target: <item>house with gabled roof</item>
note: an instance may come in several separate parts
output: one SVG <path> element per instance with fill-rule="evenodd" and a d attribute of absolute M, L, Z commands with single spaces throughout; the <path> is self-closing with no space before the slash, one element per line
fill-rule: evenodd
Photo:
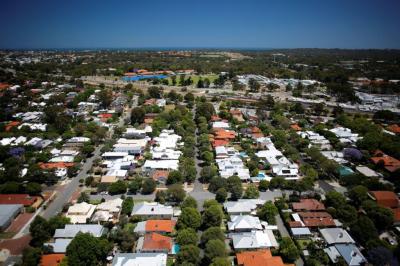
<path fill-rule="evenodd" d="M 140 217 L 144 219 L 171 219 L 173 216 L 173 210 L 172 206 L 166 206 L 162 204 L 155 202 L 141 202 L 134 205 L 131 215 L 136 217 Z"/>

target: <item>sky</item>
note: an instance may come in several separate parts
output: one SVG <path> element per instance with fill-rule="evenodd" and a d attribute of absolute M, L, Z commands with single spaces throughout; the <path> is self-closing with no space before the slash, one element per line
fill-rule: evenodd
<path fill-rule="evenodd" d="M 63 48 L 343 48 L 354 49 L 377 48 L 381 49 L 392 48 L 400 48 L 400 0 L 181 0 L 34 0 L 1 0 L 0 5 L 1 14 L 0 39 L 0 49 L 40 49 Z"/>

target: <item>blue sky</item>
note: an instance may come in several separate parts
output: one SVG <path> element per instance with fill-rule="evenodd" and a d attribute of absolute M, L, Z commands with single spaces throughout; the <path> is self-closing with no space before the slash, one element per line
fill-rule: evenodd
<path fill-rule="evenodd" d="M 2 11 L 0 33 L 0 48 L 142 48 L 173 47 L 286 48 L 400 48 L 400 0 L 220 0 L 172 0 L 168 1 L 154 0 L 36 0 L 1 0 L 0 5 Z"/>

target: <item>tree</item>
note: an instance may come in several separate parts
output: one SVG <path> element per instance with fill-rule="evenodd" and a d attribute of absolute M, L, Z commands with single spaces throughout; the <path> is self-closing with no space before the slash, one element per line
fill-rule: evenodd
<path fill-rule="evenodd" d="M 167 200 L 168 196 L 166 191 L 164 190 L 159 190 L 156 192 L 155 201 L 162 204 L 164 204 Z"/>
<path fill-rule="evenodd" d="M 201 242 L 204 246 L 208 241 L 212 240 L 217 239 L 224 241 L 225 240 L 225 236 L 223 232 L 220 227 L 209 227 L 209 228 L 205 230 L 201 236 Z"/>
<path fill-rule="evenodd" d="M 109 89 L 103 89 L 98 93 L 98 97 L 100 102 L 102 106 L 106 109 L 109 107 L 112 102 L 113 98 L 112 91 Z"/>
<path fill-rule="evenodd" d="M 54 233 L 56 230 L 57 229 L 64 228 L 66 224 L 70 224 L 70 219 L 67 217 L 60 215 L 56 215 L 49 219 L 47 225 L 48 223 L 48 228 L 50 235 L 54 235 Z"/>
<path fill-rule="evenodd" d="M 121 180 L 119 180 L 116 182 L 111 184 L 108 188 L 109 193 L 112 195 L 117 194 L 121 194 L 126 193 L 127 189 L 127 186 L 125 182 Z"/>
<path fill-rule="evenodd" d="M 176 170 L 175 171 L 171 171 L 168 175 L 167 182 L 167 184 L 172 184 L 179 183 L 183 182 L 183 177 L 181 172 Z"/>
<path fill-rule="evenodd" d="M 188 196 L 187 196 L 180 206 L 181 208 L 182 209 L 187 207 L 196 208 L 197 208 L 197 203 L 196 199 L 192 198 L 194 197 Z"/>
<path fill-rule="evenodd" d="M 155 98 L 160 99 L 162 96 L 162 88 L 160 87 L 152 86 L 148 88 L 148 93 L 151 98 Z"/>
<path fill-rule="evenodd" d="M 143 178 L 140 177 L 136 177 L 136 178 L 132 180 L 129 184 L 129 191 L 134 194 L 135 194 L 139 191 L 141 190 L 143 182 Z"/>
<path fill-rule="evenodd" d="M 35 218 L 31 224 L 29 230 L 32 238 L 31 243 L 33 246 L 37 247 L 41 247 L 45 241 L 49 240 L 50 239 L 52 235 L 50 234 L 48 222 L 42 217 L 38 215 Z"/>
<path fill-rule="evenodd" d="M 262 220 L 266 221 L 270 224 L 275 224 L 276 222 L 275 217 L 278 213 L 278 210 L 276 206 L 270 201 L 267 201 L 257 212 L 257 216 Z"/>
<path fill-rule="evenodd" d="M 248 82 L 248 85 L 251 92 L 259 92 L 260 86 L 260 84 L 255 80 L 256 79 L 250 78 Z"/>
<path fill-rule="evenodd" d="M 222 257 L 226 257 L 227 255 L 226 247 L 224 242 L 218 239 L 215 239 L 208 241 L 205 247 L 204 254 L 205 254 L 205 258 L 210 262 L 215 258 Z"/>
<path fill-rule="evenodd" d="M 107 253 L 111 250 L 112 246 L 106 239 L 97 238 L 88 233 L 78 233 L 68 246 L 66 252 L 68 259 L 68 265 L 85 266 L 95 266 L 105 260 Z"/>
<path fill-rule="evenodd" d="M 23 250 L 22 263 L 21 265 L 23 266 L 40 265 L 41 253 L 42 252 L 40 248 L 33 248 L 29 246 Z"/>
<path fill-rule="evenodd" d="M 214 176 L 210 181 L 208 189 L 210 192 L 214 192 L 215 193 L 218 189 L 223 188 L 228 188 L 227 181 L 227 179 L 218 176 Z"/>
<path fill-rule="evenodd" d="M 176 260 L 178 265 L 183 265 L 183 263 L 190 263 L 194 265 L 198 265 L 200 262 L 200 249 L 195 245 L 184 245 L 186 246 L 182 246 L 179 252 L 178 252 Z"/>
<path fill-rule="evenodd" d="M 35 182 L 31 182 L 26 185 L 26 192 L 30 195 L 39 195 L 41 193 L 42 189 L 40 184 Z"/>
<path fill-rule="evenodd" d="M 389 209 L 378 205 L 374 202 L 372 200 L 368 200 L 363 202 L 362 207 L 366 212 L 368 216 L 374 223 L 377 229 L 381 231 L 387 229 L 391 226 L 392 226 L 394 220 L 394 216 L 392 210 Z"/>
<path fill-rule="evenodd" d="M 227 258 L 224 258 L 218 257 L 213 259 L 211 264 L 209 265 L 212 266 L 230 266 L 232 265 Z"/>
<path fill-rule="evenodd" d="M 145 194 L 152 194 L 155 190 L 157 185 L 155 181 L 154 180 L 150 178 L 146 178 L 143 183 L 142 186 L 142 193 Z"/>
<path fill-rule="evenodd" d="M 90 199 L 89 195 L 85 192 L 81 192 L 81 193 L 77 201 L 79 203 L 85 202 L 89 202 L 90 200 Z"/>
<path fill-rule="evenodd" d="M 281 242 L 279 246 L 279 252 L 281 256 L 285 259 L 289 261 L 295 261 L 300 255 L 298 250 L 294 243 L 290 237 L 283 237 Z"/>
<path fill-rule="evenodd" d="M 393 252 L 385 247 L 380 246 L 378 247 L 372 248 L 372 249 L 368 251 L 367 257 L 369 262 L 373 265 L 378 266 L 382 266 L 391 265 L 391 264 L 393 257 Z"/>
<path fill-rule="evenodd" d="M 269 186 L 269 182 L 266 180 L 261 180 L 259 183 L 258 189 L 260 190 L 258 191 L 264 191 L 268 190 Z"/>
<path fill-rule="evenodd" d="M 203 212 L 202 220 L 202 224 L 204 228 L 207 228 L 215 226 L 220 226 L 222 221 L 223 215 L 222 209 L 221 209 L 220 205 L 213 205 L 209 207 Z"/>
<path fill-rule="evenodd" d="M 172 202 L 179 203 L 183 201 L 185 199 L 186 193 L 181 184 L 176 184 L 169 186 L 167 190 L 168 200 Z"/>
<path fill-rule="evenodd" d="M 123 200 L 121 209 L 121 213 L 126 215 L 130 215 L 134 206 L 134 202 L 132 197 L 128 197 Z"/>
<path fill-rule="evenodd" d="M 187 245 L 197 245 L 198 241 L 198 237 L 196 231 L 192 228 L 185 228 L 187 229 L 182 229 L 178 231 L 176 238 L 176 242 L 180 245 L 182 246 Z"/>
<path fill-rule="evenodd" d="M 329 206 L 333 207 L 337 209 L 346 204 L 346 199 L 343 195 L 336 191 L 331 191 L 327 193 L 326 196 L 325 204 Z"/>
<path fill-rule="evenodd" d="M 178 219 L 177 226 L 178 229 L 191 228 L 195 229 L 195 230 L 199 228 L 201 224 L 201 216 L 199 212 L 194 208 L 189 207 L 182 209 L 182 212 Z"/>
<path fill-rule="evenodd" d="M 363 201 L 367 200 L 369 198 L 368 195 L 368 189 L 365 187 L 361 185 L 359 185 L 354 187 L 348 192 L 348 196 L 356 207 L 359 207 Z"/>
<path fill-rule="evenodd" d="M 234 200 L 240 199 L 242 197 L 243 191 L 242 183 L 239 177 L 237 176 L 232 176 L 227 179 L 228 187 L 228 189 L 231 194 L 231 198 Z"/>
<path fill-rule="evenodd" d="M 216 192 L 216 194 L 215 198 L 218 202 L 222 203 L 225 202 L 226 199 L 228 195 L 227 196 L 227 192 L 226 189 L 222 187 L 223 188 L 219 188 Z"/>
<path fill-rule="evenodd" d="M 250 184 L 247 188 L 244 194 L 244 198 L 249 199 L 255 199 L 259 197 L 259 191 L 257 187 L 253 184 Z"/>
<path fill-rule="evenodd" d="M 357 220 L 354 224 L 350 227 L 352 235 L 357 239 L 363 244 L 372 239 L 374 239 L 378 237 L 378 233 L 374 224 L 371 219 L 366 216 L 362 215 Z"/>
<path fill-rule="evenodd" d="M 136 107 L 132 109 L 131 114 L 131 123 L 132 125 L 136 123 L 140 124 L 143 123 L 145 115 L 145 109 L 142 107 Z"/>

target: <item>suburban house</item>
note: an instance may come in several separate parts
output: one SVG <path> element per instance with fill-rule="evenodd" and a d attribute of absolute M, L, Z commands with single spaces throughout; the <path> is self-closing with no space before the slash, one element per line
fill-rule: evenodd
<path fill-rule="evenodd" d="M 358 248 L 353 244 L 335 244 L 335 245 L 328 247 L 324 249 L 325 252 L 333 263 L 336 263 L 341 256 L 349 266 L 354 266 L 363 265 L 367 261 Z"/>
<path fill-rule="evenodd" d="M 54 253 L 65 253 L 67 247 L 74 237 L 79 233 L 89 233 L 95 237 L 100 237 L 107 233 L 107 229 L 101 225 L 95 224 L 68 224 L 62 229 L 56 229 L 55 233 L 53 237 L 55 241 L 50 243 L 45 243 L 44 245 L 52 247 Z"/>
<path fill-rule="evenodd" d="M 146 221 L 138 222 L 134 230 L 137 233 L 143 235 L 143 234 L 153 232 L 161 234 L 168 234 L 173 232 L 176 224 L 176 221 L 172 220 L 148 220 Z"/>
<path fill-rule="evenodd" d="M 300 202 L 296 202 L 292 203 L 292 209 L 297 212 L 300 211 L 324 211 L 325 209 L 325 208 L 324 204 L 315 199 L 300 199 Z"/>
<path fill-rule="evenodd" d="M 139 238 L 137 242 L 136 248 L 136 252 L 143 253 L 161 253 L 172 254 L 173 250 L 173 241 L 171 237 L 166 236 L 156 233 L 146 233 L 144 236 Z"/>
<path fill-rule="evenodd" d="M 125 266 L 129 265 L 136 266 L 142 265 L 151 266 L 166 266 L 167 264 L 167 254 L 163 253 L 117 253 L 114 257 L 112 262 L 112 266 Z"/>
<path fill-rule="evenodd" d="M 118 219 L 121 211 L 122 205 L 123 200 L 120 198 L 115 198 L 117 199 L 112 199 L 101 203 L 96 206 L 96 211 L 93 216 L 91 221 L 98 222 L 103 222 L 119 220 Z"/>
<path fill-rule="evenodd" d="M 248 215 L 234 215 L 230 217 L 231 222 L 228 222 L 228 230 L 230 231 L 239 232 L 243 232 L 255 230 L 262 230 L 263 228 L 262 224 L 259 218 L 254 216 Z"/>
<path fill-rule="evenodd" d="M 400 169 L 400 160 L 397 160 L 397 159 L 386 154 L 379 150 L 375 152 L 373 157 L 370 158 L 371 160 L 375 165 L 382 164 L 382 165 L 387 171 L 392 173 Z"/>
<path fill-rule="evenodd" d="M 265 230 L 263 231 L 259 230 L 254 231 L 235 233 L 230 233 L 228 237 L 232 239 L 233 247 L 235 251 L 248 250 L 266 249 L 271 248 L 276 248 L 279 246 L 275 237 L 272 230 Z"/>
<path fill-rule="evenodd" d="M 3 231 L 9 227 L 14 219 L 23 211 L 23 207 L 25 207 L 21 204 L 0 204 L 0 232 Z"/>
<path fill-rule="evenodd" d="M 60 265 L 63 260 L 65 256 L 64 254 L 45 254 L 47 255 L 42 255 L 41 258 L 40 262 L 40 266 L 56 266 Z"/>
<path fill-rule="evenodd" d="M 166 206 L 156 202 L 141 202 L 134 205 L 131 216 L 139 217 L 145 219 L 171 219 L 173 216 L 173 210 L 172 206 Z"/>
<path fill-rule="evenodd" d="M 263 205 L 265 202 L 265 200 L 257 199 L 240 199 L 237 201 L 229 201 L 224 203 L 224 208 L 226 212 L 230 215 L 247 215 L 254 214 L 257 207 Z"/>
<path fill-rule="evenodd" d="M 294 266 L 294 264 L 285 264 L 280 256 L 273 256 L 270 250 L 266 249 L 262 249 L 264 250 L 250 251 L 243 251 L 245 252 L 236 253 L 236 257 L 237 263 L 238 266 Z"/>
<path fill-rule="evenodd" d="M 96 208 L 96 205 L 89 204 L 85 202 L 81 202 L 83 203 L 77 203 L 69 207 L 67 212 L 66 215 L 67 218 L 70 218 L 71 223 L 74 224 L 78 223 L 81 224 L 86 224 L 88 220 L 90 220 Z"/>
<path fill-rule="evenodd" d="M 355 242 L 352 238 L 348 233 L 347 231 L 341 228 L 325 228 L 323 229 L 319 229 L 319 231 L 325 241 L 328 245 L 343 244 L 355 244 Z"/>

